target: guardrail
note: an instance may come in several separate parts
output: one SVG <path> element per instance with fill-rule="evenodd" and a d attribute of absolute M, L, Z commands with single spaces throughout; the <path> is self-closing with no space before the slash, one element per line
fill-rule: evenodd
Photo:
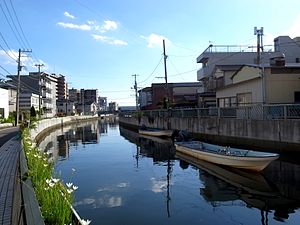
<path fill-rule="evenodd" d="M 159 110 L 146 110 L 142 111 L 144 116 L 153 117 L 164 117 L 187 118 L 187 117 L 194 118 L 205 118 L 209 117 L 226 118 L 246 119 L 261 120 L 284 119 L 300 119 L 300 104 L 279 104 L 277 105 L 255 105 L 234 107 L 214 108 L 216 107 L 206 108 L 193 108 L 187 109 L 185 108 L 181 109 Z M 119 113 L 120 116 L 132 116 L 137 111 L 132 111 L 130 112 Z"/>

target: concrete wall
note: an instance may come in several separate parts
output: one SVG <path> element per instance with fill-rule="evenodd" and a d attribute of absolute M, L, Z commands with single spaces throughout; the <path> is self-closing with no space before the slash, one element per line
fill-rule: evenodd
<path fill-rule="evenodd" d="M 245 146 L 249 148 L 255 148 L 285 150 L 300 150 L 300 120 L 248 120 L 224 118 L 170 118 L 171 129 L 186 130 L 195 134 L 196 136 L 212 142 L 234 145 Z M 148 127 L 166 128 L 168 122 L 166 118 L 156 117 L 152 120 L 149 120 L 148 117 L 142 117 L 140 124 L 144 124 Z M 139 124 L 137 119 L 133 117 L 129 118 L 124 118 L 120 117 L 120 123 L 129 125 L 136 128 Z"/>
<path fill-rule="evenodd" d="M 37 122 L 37 124 L 36 128 L 31 130 L 31 136 L 32 140 L 35 140 L 38 135 L 48 130 L 49 129 L 59 126 L 60 126 L 64 125 L 62 124 L 75 123 L 81 120 L 97 119 L 99 117 L 91 116 L 72 116 L 68 117 L 60 117 L 48 119 L 44 119 L 40 121 Z"/>

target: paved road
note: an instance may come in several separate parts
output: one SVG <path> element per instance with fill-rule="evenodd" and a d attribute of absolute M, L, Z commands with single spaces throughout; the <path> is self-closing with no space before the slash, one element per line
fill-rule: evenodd
<path fill-rule="evenodd" d="M 4 145 L 3 144 L 19 133 L 19 127 L 8 127 L 10 128 L 6 128 L 0 129 L 0 147 Z"/>

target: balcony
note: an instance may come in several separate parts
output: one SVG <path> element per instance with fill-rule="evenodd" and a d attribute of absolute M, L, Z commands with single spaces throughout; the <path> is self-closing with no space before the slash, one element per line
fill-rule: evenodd
<path fill-rule="evenodd" d="M 212 72 L 209 66 L 205 66 L 207 67 L 204 67 L 198 70 L 197 73 L 197 80 L 200 81 L 204 79 L 204 78 L 208 78 L 211 74 Z"/>

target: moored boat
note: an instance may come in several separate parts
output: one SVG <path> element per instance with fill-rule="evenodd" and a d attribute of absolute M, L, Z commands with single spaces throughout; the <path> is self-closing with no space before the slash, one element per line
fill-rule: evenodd
<path fill-rule="evenodd" d="M 139 134 L 151 136 L 160 137 L 171 137 L 173 132 L 172 130 L 167 130 L 151 128 L 148 128 L 144 129 L 139 129 Z"/>
<path fill-rule="evenodd" d="M 198 141 L 190 141 L 186 142 L 175 142 L 176 151 L 177 151 L 192 157 L 203 160 L 213 163 L 221 165 L 230 166 L 236 168 L 246 169 L 258 172 L 264 169 L 268 164 L 277 159 L 279 155 L 275 153 L 262 152 L 250 150 L 234 148 L 220 146 L 218 145 L 210 144 Z"/>

